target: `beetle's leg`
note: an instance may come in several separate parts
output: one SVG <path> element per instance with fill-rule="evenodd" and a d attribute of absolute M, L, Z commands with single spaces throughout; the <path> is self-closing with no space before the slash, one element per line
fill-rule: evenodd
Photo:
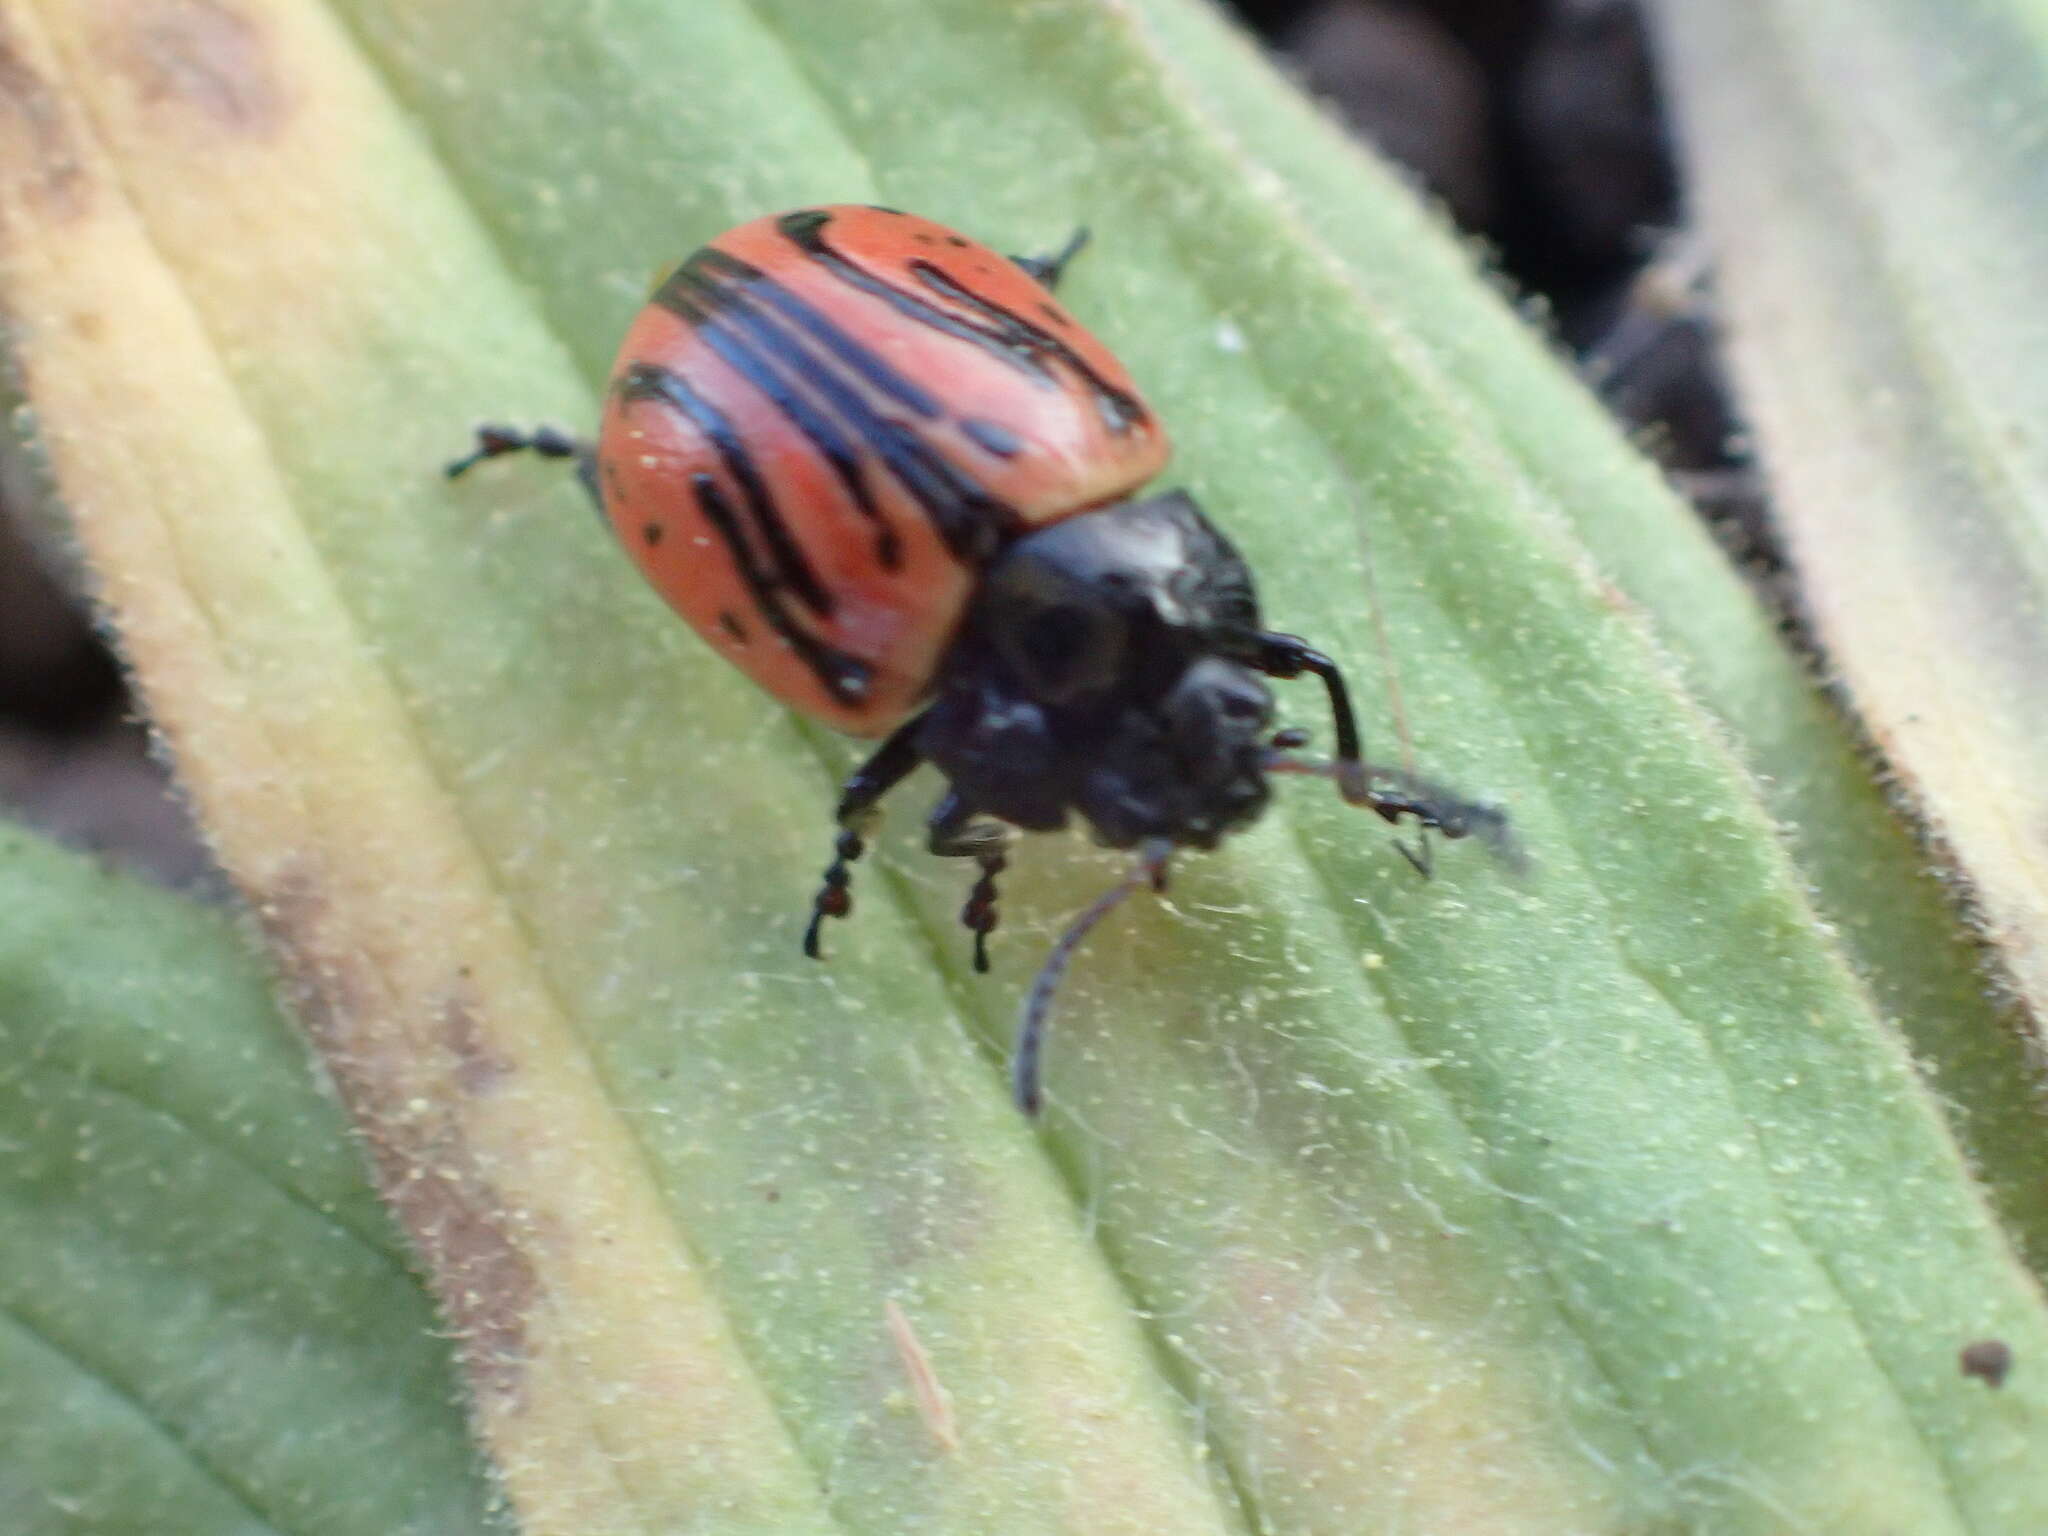
<path fill-rule="evenodd" d="M 923 757 L 915 742 L 921 716 L 900 726 L 844 783 L 835 816 L 840 829 L 835 843 L 834 858 L 825 871 L 801 945 L 808 958 L 821 959 L 820 932 L 825 917 L 844 918 L 852 911 L 851 866 L 865 851 L 864 835 L 874 820 L 880 799 L 920 764 Z"/>
<path fill-rule="evenodd" d="M 1349 803 L 1367 805 L 1391 822 L 1397 822 L 1401 810 L 1382 810 L 1371 786 L 1371 775 L 1363 761 L 1361 740 L 1348 688 L 1336 663 L 1297 637 L 1274 632 L 1260 632 L 1249 636 L 1250 649 L 1244 661 L 1268 676 L 1283 680 L 1298 678 L 1306 671 L 1321 678 L 1327 690 L 1336 735 L 1335 778 L 1344 797 Z"/>
<path fill-rule="evenodd" d="M 545 458 L 574 460 L 579 480 L 594 502 L 599 500 L 595 446 L 555 426 L 543 424 L 528 432 L 498 424 L 482 424 L 475 428 L 475 446 L 471 452 L 447 465 L 444 471 L 449 478 L 457 478 L 484 461 L 515 452 L 531 451 Z"/>
<path fill-rule="evenodd" d="M 1436 830 L 1451 840 L 1476 835 L 1509 868 L 1519 872 L 1527 868 L 1527 859 L 1504 812 L 1496 806 L 1464 799 L 1425 778 L 1399 769 L 1372 765 L 1366 770 L 1374 784 L 1371 801 L 1365 803 L 1390 822 L 1410 815 L 1424 831 Z M 1338 763 L 1293 757 L 1285 748 L 1293 742 L 1277 742 L 1266 754 L 1263 766 L 1267 772 L 1309 775 L 1341 781 L 1344 776 Z M 1434 865 L 1426 840 L 1419 849 L 1396 841 L 1396 848 L 1427 879 Z"/>
<path fill-rule="evenodd" d="M 928 848 L 940 857 L 971 857 L 979 862 L 981 873 L 961 911 L 960 920 L 974 935 L 973 965 L 977 972 L 988 972 L 987 936 L 999 925 L 997 878 L 1007 866 L 1008 831 L 999 823 L 980 817 L 957 792 L 949 789 L 935 808 L 929 821 Z"/>
<path fill-rule="evenodd" d="M 1049 256 L 1013 256 L 1011 261 L 1048 290 L 1056 289 L 1065 268 L 1090 241 L 1090 230 L 1085 226 L 1078 226 L 1061 251 Z"/>
<path fill-rule="evenodd" d="M 1285 680 L 1311 673 L 1322 679 L 1328 695 L 1336 736 L 1335 760 L 1327 769 L 1347 803 L 1367 807 L 1395 826 L 1403 816 L 1411 817 L 1423 830 L 1434 830 L 1453 840 L 1477 832 L 1504 852 L 1512 845 L 1504 815 L 1496 808 L 1460 800 L 1417 776 L 1404 771 L 1366 764 L 1347 685 L 1336 663 L 1295 636 L 1264 631 L 1251 637 L 1252 649 L 1244 659 L 1266 675 Z M 1268 761 L 1273 771 L 1320 771 L 1316 767 L 1275 753 Z M 1431 873 L 1428 856 L 1403 846 L 1402 852 L 1425 878 Z"/>

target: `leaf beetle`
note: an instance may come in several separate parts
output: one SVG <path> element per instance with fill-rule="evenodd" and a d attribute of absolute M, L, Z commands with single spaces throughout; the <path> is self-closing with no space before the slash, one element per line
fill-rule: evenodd
<path fill-rule="evenodd" d="M 1299 638 L 1265 628 L 1248 565 L 1185 490 L 1139 494 L 1169 458 L 1167 436 L 1120 362 L 1058 303 L 1053 291 L 1086 232 L 1052 258 L 1006 257 L 935 222 L 886 208 L 834 204 L 759 218 L 714 238 L 660 284 L 623 339 L 594 444 L 552 428 L 483 427 L 450 476 L 515 450 L 570 460 L 644 576 L 709 644 L 793 710 L 879 744 L 841 789 L 837 838 L 802 943 L 817 958 L 823 922 L 851 912 L 851 876 L 884 795 L 924 762 L 948 782 L 928 822 L 932 853 L 975 860 L 979 873 L 961 913 L 981 971 L 998 918 L 997 885 L 1014 831 L 1052 832 L 1078 817 L 1103 845 L 1140 852 L 1136 871 L 1072 924 L 1042 968 L 1026 1002 L 1013 1066 L 1015 1098 L 1028 1114 L 1040 1107 L 1039 1053 L 1052 994 L 1080 938 L 1132 888 L 1163 883 L 1174 850 L 1210 848 L 1261 813 L 1275 772 L 1330 776 L 1347 802 L 1448 836 L 1505 836 L 1502 814 L 1365 760 L 1348 687 L 1337 663 Z M 1333 718 L 1334 760 L 1317 764 L 1292 755 L 1306 733 L 1273 731 L 1270 678 L 1320 680 Z"/>

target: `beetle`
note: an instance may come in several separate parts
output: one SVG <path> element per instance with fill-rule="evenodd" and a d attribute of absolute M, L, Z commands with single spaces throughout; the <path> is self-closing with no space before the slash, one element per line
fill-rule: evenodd
<path fill-rule="evenodd" d="M 570 460 L 642 573 L 714 648 L 793 710 L 879 745 L 842 786 L 837 838 L 801 943 L 817 959 L 824 921 L 851 913 L 851 879 L 884 795 L 924 762 L 948 782 L 929 820 L 929 850 L 979 866 L 961 917 L 983 971 L 1011 836 L 1084 822 L 1101 844 L 1140 851 L 1139 872 L 1071 926 L 1031 989 L 1013 1069 L 1017 1100 L 1028 1113 L 1039 1107 L 1038 1051 L 1052 990 L 1079 939 L 1124 892 L 1146 879 L 1161 889 L 1175 849 L 1208 849 L 1261 814 L 1274 772 L 1323 773 L 1349 803 L 1453 837 L 1505 826 L 1498 810 L 1457 800 L 1412 775 L 1367 765 L 1348 688 L 1337 663 L 1298 637 L 1264 628 L 1250 568 L 1185 490 L 1138 494 L 1167 464 L 1169 439 L 1122 365 L 1053 295 L 1086 230 L 1050 258 L 1006 257 L 940 224 L 888 208 L 834 204 L 759 218 L 716 237 L 660 284 L 623 339 L 594 444 L 552 428 L 478 427 L 474 451 L 448 466 L 450 476 L 516 450 Z M 1265 678 L 1320 680 L 1333 721 L 1335 760 L 1318 765 L 1290 755 L 1306 733 L 1272 731 L 1273 699 Z"/>

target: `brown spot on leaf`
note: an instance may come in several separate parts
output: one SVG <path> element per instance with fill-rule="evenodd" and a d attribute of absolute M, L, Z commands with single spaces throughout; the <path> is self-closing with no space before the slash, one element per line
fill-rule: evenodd
<path fill-rule="evenodd" d="M 539 1288 L 532 1262 L 503 1227 L 497 1192 L 469 1171 L 458 1172 L 432 1159 L 418 1162 L 384 1187 L 386 1196 L 428 1266 L 443 1315 L 460 1344 L 472 1386 L 480 1397 L 515 1398 L 523 1385 L 526 1356 L 525 1323 Z"/>
<path fill-rule="evenodd" d="M 474 990 L 464 982 L 458 982 L 438 1009 L 444 1037 L 454 1058 L 456 1082 L 467 1095 L 482 1096 L 492 1093 L 514 1072 L 514 1063 L 494 1046 L 478 1015 Z"/>
<path fill-rule="evenodd" d="M 188 105 L 220 128 L 257 137 L 279 131 L 289 114 L 289 103 L 263 26 L 221 0 L 141 0 L 132 6 L 126 32 L 117 45 L 119 66 L 133 77 L 144 102 Z"/>
<path fill-rule="evenodd" d="M 83 171 L 58 92 L 24 59 L 10 27 L 0 20 L 0 181 L 5 183 L 4 197 L 30 199 L 47 212 L 64 217 L 78 213 L 85 206 Z"/>
<path fill-rule="evenodd" d="M 257 892 L 251 904 L 278 970 L 282 999 L 334 1076 L 336 1088 L 352 1113 L 369 1108 L 357 1098 L 368 1086 L 352 1068 L 351 1042 L 372 1003 L 361 989 L 363 966 L 330 965 L 321 957 L 320 944 L 328 913 L 325 895 L 316 876 L 302 866 L 286 872 L 267 893 Z"/>
<path fill-rule="evenodd" d="M 404 1017 L 409 1004 L 333 911 L 318 869 L 303 862 L 251 897 L 281 979 L 282 995 L 317 1049 L 370 1155 L 375 1181 L 427 1268 L 445 1320 L 460 1344 L 472 1386 L 481 1401 L 515 1398 L 523 1385 L 526 1354 L 525 1321 L 541 1288 L 533 1263 L 521 1246 L 505 1202 L 469 1141 L 458 1103 L 426 1090 L 435 1069 L 423 1056 L 438 1041 L 452 1051 L 457 1085 L 473 1092 L 493 1084 L 512 1068 L 488 1049 L 463 976 L 430 1008 L 423 1030 Z"/>
<path fill-rule="evenodd" d="M 2001 1339 L 1990 1338 L 1971 1342 L 1959 1351 L 1959 1365 L 1963 1375 L 1981 1380 L 1994 1389 L 2002 1387 L 2013 1367 L 2014 1355 L 2010 1345 Z"/>

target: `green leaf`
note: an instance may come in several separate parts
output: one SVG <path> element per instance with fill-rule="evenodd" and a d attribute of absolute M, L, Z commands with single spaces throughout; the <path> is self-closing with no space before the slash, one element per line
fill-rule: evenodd
<path fill-rule="evenodd" d="M 1786 4 L 1748 0 L 1730 6 L 1654 6 L 1695 171 L 1699 209 L 1714 247 L 1734 374 L 1771 477 L 1786 544 L 1803 577 L 1802 600 L 1847 697 L 1984 917 L 1983 934 L 2037 1031 L 2048 1001 L 2048 861 L 2043 858 L 2048 710 L 2048 444 L 2040 430 L 2048 387 L 2037 361 L 2048 330 L 2040 279 L 2048 248 L 2048 10 L 2035 0 Z"/>
<path fill-rule="evenodd" d="M 2022 1369 L 1998 1395 L 1959 1374 L 1957 1349 L 1995 1335 L 2028 1360 L 2048 1353 L 2040 1300 L 1910 1064 L 1816 918 L 1747 776 L 1564 517 L 1572 445 L 1598 438 L 1601 502 L 1654 569 L 1701 553 L 1698 536 L 1378 175 L 1260 163 L 1300 118 L 1184 7 L 942 0 L 735 5 L 345 4 L 345 26 L 283 2 L 125 19 L 3 5 L 46 110 L 0 120 L 0 280 L 42 446 L 195 801 L 266 929 L 466 1349 L 482 1431 L 529 1529 L 1114 1531 L 2037 1529 L 2048 1511 L 2026 1429 L 2048 1391 Z M 1018 996 L 1053 933 L 1122 866 L 1057 838 L 1019 852 L 994 979 L 967 972 L 957 872 L 921 861 L 906 830 L 862 870 L 862 909 L 821 968 L 794 953 L 846 751 L 789 721 L 706 654 L 630 576 L 560 477 L 508 463 L 450 489 L 434 473 L 478 416 L 589 420 L 612 345 L 656 270 L 739 218 L 824 197 L 912 206 L 1014 250 L 1096 230 L 1064 293 L 1131 364 L 1181 443 L 1177 471 L 1255 560 L 1270 616 L 1372 675 L 1366 539 L 1425 768 L 1508 805 L 1536 863 L 1526 880 L 1459 848 L 1421 885 L 1364 820 L 1309 784 L 1232 848 L 1177 868 L 1172 904 L 1134 905 L 1082 956 L 1061 1003 L 1045 1128 L 1008 1108 L 1002 1063 Z M 1363 285 L 1359 230 L 1410 253 L 1405 292 Z M 1323 185 L 1355 224 L 1305 218 L 1303 189 Z M 1743 651 L 1762 630 L 1705 576 Z M 1806 711 L 1804 761 L 1845 762 Z M 1476 317 L 1454 346 L 1434 314 Z"/>
<path fill-rule="evenodd" d="M 225 919 L 3 827 L 0 831 L 0 1365 L 0 1500 L 13 1533 L 203 1530 L 208 1532 L 447 1533 L 498 1529 L 461 1423 L 455 1374 L 390 1222 L 373 1199 L 336 1105 L 320 1094 L 243 938 Z"/>

